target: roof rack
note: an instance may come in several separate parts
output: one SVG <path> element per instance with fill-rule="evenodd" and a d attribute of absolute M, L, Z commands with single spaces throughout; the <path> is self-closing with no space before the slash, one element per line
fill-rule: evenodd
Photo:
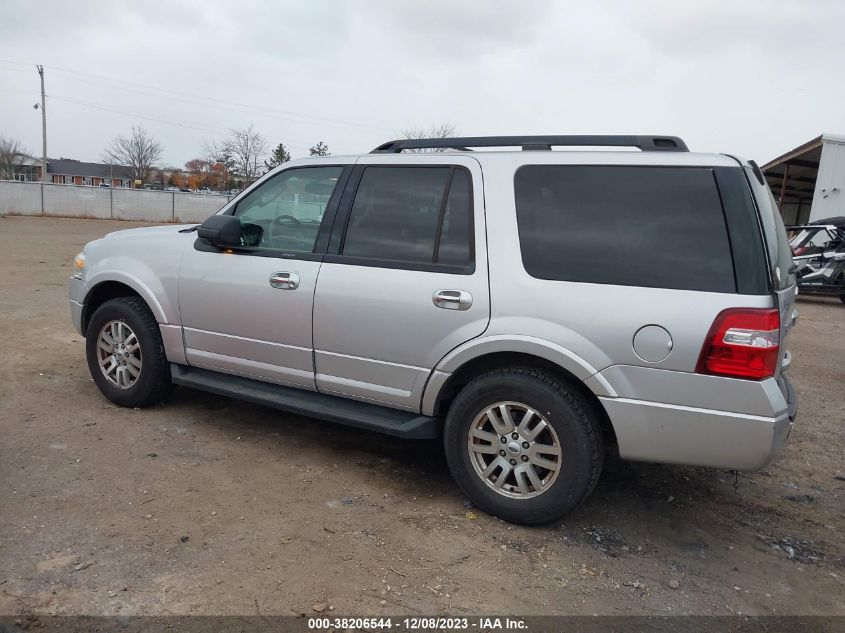
<path fill-rule="evenodd" d="M 492 136 L 413 139 L 404 139 L 388 141 L 374 149 L 370 153 L 399 153 L 404 150 L 417 149 L 453 149 L 461 151 L 471 151 L 471 147 L 521 147 L 523 151 L 534 150 L 550 150 L 554 146 L 574 146 L 633 147 L 645 151 L 673 151 L 688 152 L 688 148 L 683 140 L 676 136 L 604 135 L 536 135 L 532 136 Z"/>

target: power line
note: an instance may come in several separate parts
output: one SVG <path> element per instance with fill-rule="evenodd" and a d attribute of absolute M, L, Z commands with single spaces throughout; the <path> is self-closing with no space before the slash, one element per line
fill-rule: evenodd
<path fill-rule="evenodd" d="M 211 127 L 198 125 L 190 122 L 168 118 L 132 110 L 101 104 L 93 103 L 51 93 L 48 96 L 52 99 L 99 110 L 152 121 L 182 128 L 187 128 L 214 134 L 228 134 L 231 130 L 221 127 Z M 306 151 L 311 148 L 306 145 L 301 145 L 295 144 L 296 138 L 293 143 L 285 143 L 291 147 Z M 299 140 L 300 144 L 305 141 Z"/>
<path fill-rule="evenodd" d="M 257 116 L 269 118 L 275 120 L 281 118 L 304 124 L 319 126 L 324 126 L 339 128 L 348 128 L 348 126 L 334 123 L 325 123 L 316 121 L 298 120 L 288 116 L 281 116 L 276 113 L 242 109 L 226 105 L 222 105 L 206 103 L 198 100 L 167 95 L 168 100 L 195 105 L 252 116 Z M 132 93 L 161 98 L 163 94 L 158 94 L 143 90 L 121 86 L 111 86 L 104 82 L 81 78 L 74 78 L 75 81 L 81 81 L 91 83 L 92 85 L 103 86 L 114 88 Z M 353 129 L 350 131 L 362 134 L 372 135 L 374 132 L 370 130 L 359 130 Z"/>
<path fill-rule="evenodd" d="M 128 110 L 102 104 L 97 104 L 50 93 L 49 96 L 51 99 L 65 102 L 109 112 L 132 116 L 161 123 L 183 127 L 205 132 L 214 133 L 225 133 L 228 131 L 223 128 L 201 126 L 194 123 L 172 119 L 168 119 L 131 110 Z"/>
<path fill-rule="evenodd" d="M 336 119 L 292 112 L 264 106 L 257 106 L 175 91 L 148 85 L 57 67 L 49 67 L 51 70 L 70 75 L 78 80 L 126 91 L 160 98 L 163 94 L 181 97 L 173 100 L 246 114 L 287 118 L 295 117 L 303 120 L 295 122 L 332 126 L 351 129 L 360 133 L 372 134 L 377 131 L 393 134 L 389 129 Z M 227 134 L 232 130 L 219 127 L 204 126 L 194 122 L 182 121 L 99 103 L 95 103 L 50 93 L 50 98 L 81 106 L 185 128 L 206 132 Z M 12 60 L 0 59 L 0 63 L 26 67 L 34 66 L 34 64 Z M 0 70 L 19 72 L 30 72 L 25 68 L 0 68 Z M 290 147 L 308 151 L 310 146 L 287 143 Z M 4 91 L 31 92 L 27 90 L 3 89 Z M 303 140 L 287 139 L 294 142 L 305 143 Z M 348 151 L 341 148 L 341 152 Z"/>
<path fill-rule="evenodd" d="M 351 128 L 357 128 L 361 131 L 385 133 L 393 132 L 388 128 L 333 118 L 294 112 L 266 106 L 246 104 L 217 98 L 181 92 L 159 87 L 115 78 L 106 77 L 90 73 L 57 67 L 49 67 L 53 70 L 73 76 L 92 78 L 118 89 L 127 90 L 126 86 L 130 86 L 138 93 L 138 88 L 181 97 L 252 110 L 262 111 L 277 116 L 294 117 L 319 123 Z M 159 93 L 152 96 L 160 96 Z"/>
<path fill-rule="evenodd" d="M 165 95 L 174 100 L 201 106 L 227 110 L 244 114 L 286 119 L 296 122 L 342 128 L 363 134 L 385 133 L 394 134 L 390 129 L 366 124 L 288 111 L 266 106 L 246 104 L 181 92 L 153 86 L 57 67 L 47 67 L 52 71 L 68 75 L 77 80 L 116 89 L 160 98 Z M 19 72 L 28 72 L 24 69 L 10 68 L 0 68 L 0 70 Z M 0 59 L 0 63 L 10 63 L 25 66 L 29 64 Z M 179 97 L 174 99 L 172 95 Z"/>
<path fill-rule="evenodd" d="M 27 73 L 31 72 L 31 69 L 21 68 L 14 68 L 4 67 L 0 66 L 0 70 L 15 72 Z"/>

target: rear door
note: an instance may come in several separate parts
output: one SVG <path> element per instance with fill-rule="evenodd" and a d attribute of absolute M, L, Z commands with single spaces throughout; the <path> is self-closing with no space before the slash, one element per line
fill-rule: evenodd
<path fill-rule="evenodd" d="M 436 363 L 453 348 L 485 331 L 490 317 L 482 175 L 479 163 L 473 158 L 442 153 L 429 155 L 371 156 L 360 158 L 350 177 L 316 287 L 314 307 L 314 355 L 317 390 L 414 411 L 419 410 L 423 388 Z"/>

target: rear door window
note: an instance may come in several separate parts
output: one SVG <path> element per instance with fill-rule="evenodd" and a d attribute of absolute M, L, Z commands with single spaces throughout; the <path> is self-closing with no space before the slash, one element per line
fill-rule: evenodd
<path fill-rule="evenodd" d="M 457 265 L 467 265 L 472 259 L 472 237 L 471 190 L 469 173 L 464 170 L 454 170 L 452 179 L 443 214 L 440 238 L 435 248 L 434 260 L 438 263 Z"/>
<path fill-rule="evenodd" d="M 515 197 L 522 261 L 529 275 L 542 279 L 732 293 L 736 291 L 733 264 L 723 210 L 713 172 L 708 168 L 548 165 L 522 166 L 515 175 Z"/>
<path fill-rule="evenodd" d="M 355 258 L 362 263 L 404 262 L 410 265 L 416 264 L 452 266 L 465 266 L 472 261 L 472 213 L 470 176 L 464 169 L 450 166 L 434 167 L 403 166 L 399 167 L 368 166 L 364 169 L 350 211 L 340 255 Z"/>

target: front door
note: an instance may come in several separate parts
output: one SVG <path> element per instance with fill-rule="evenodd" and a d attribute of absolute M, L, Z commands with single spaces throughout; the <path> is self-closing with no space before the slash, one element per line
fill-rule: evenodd
<path fill-rule="evenodd" d="M 360 158 L 352 172 L 318 280 L 314 308 L 314 340 L 317 390 L 415 411 L 419 410 L 422 392 L 433 368 L 450 350 L 485 331 L 490 317 L 481 169 L 476 160 L 444 153 L 405 155 L 388 159 L 377 155 Z"/>
<path fill-rule="evenodd" d="M 335 192 L 347 166 L 340 164 L 327 166 L 292 167 L 273 175 L 244 195 L 228 212 L 241 220 L 243 249 L 221 251 L 200 240 L 184 254 L 179 273 L 179 300 L 187 360 L 190 365 L 314 390 L 314 374 L 311 319 L 315 286 L 320 266 L 320 236 L 330 228 L 336 203 Z"/>

